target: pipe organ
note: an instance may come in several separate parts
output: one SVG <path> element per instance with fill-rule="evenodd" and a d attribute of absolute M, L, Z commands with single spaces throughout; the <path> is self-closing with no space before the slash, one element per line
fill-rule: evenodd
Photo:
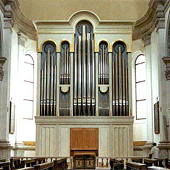
<path fill-rule="evenodd" d="M 133 156 L 133 116 L 131 116 L 131 93 L 131 77 L 129 76 L 131 71 L 130 62 L 130 58 L 133 22 L 106 21 L 100 20 L 98 16 L 91 12 L 87 11 L 79 11 L 71 16 L 69 20 L 57 21 L 35 21 L 37 32 L 38 68 L 37 66 L 37 116 L 35 117 L 36 125 L 36 156 L 49 156 L 70 157 L 70 129 L 88 128 L 90 131 L 94 128 L 98 128 L 98 141 L 99 145 L 97 149 L 99 157 Z"/>
<path fill-rule="evenodd" d="M 59 110 L 59 116 L 70 116 L 71 105 L 73 105 L 73 116 L 109 116 L 109 110 L 112 110 L 112 116 L 129 116 L 128 79 L 128 55 L 126 45 L 121 40 L 114 43 L 112 48 L 112 52 L 108 51 L 108 43 L 103 40 L 99 43 L 99 51 L 97 54 L 94 49 L 94 38 L 93 27 L 91 23 L 83 20 L 76 25 L 74 37 L 74 48 L 73 59 L 70 55 L 70 43 L 66 40 L 61 43 L 60 48 L 60 53 L 56 53 L 56 45 L 51 41 L 44 42 L 41 60 L 41 73 L 40 80 L 41 84 L 40 95 L 40 116 L 56 116 L 57 109 Z M 73 70 L 71 70 L 71 60 L 73 60 Z M 109 101 L 112 101 L 112 108 L 110 108 Z M 111 62 L 111 71 L 109 68 L 109 62 Z M 112 79 L 109 79 L 109 74 L 112 74 Z M 112 93 L 112 98 L 109 98 L 109 93 Z M 98 102 L 98 107 L 96 110 L 96 102 Z M 57 101 L 57 95 L 59 95 L 59 101 Z M 73 81 L 71 84 L 71 77 L 73 77 Z M 110 80 L 112 83 L 112 87 L 110 87 Z M 59 90 L 59 94 L 57 94 L 57 87 Z M 96 89 L 98 89 L 98 93 L 96 96 Z M 58 109 L 56 102 L 59 102 Z M 57 79 L 59 82 L 59 88 L 57 83 Z M 58 63 L 59 68 L 57 68 L 57 61 Z M 112 59 L 108 59 L 110 55 Z M 71 93 L 71 88 L 74 91 Z M 56 73 L 58 69 L 59 74 Z M 59 78 L 56 76 L 59 75 Z"/>

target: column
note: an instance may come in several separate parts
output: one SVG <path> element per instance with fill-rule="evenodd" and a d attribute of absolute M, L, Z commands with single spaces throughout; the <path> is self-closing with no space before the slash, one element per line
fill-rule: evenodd
<path fill-rule="evenodd" d="M 168 131 L 166 129 L 166 124 L 163 119 L 163 116 L 166 116 L 167 120 L 169 117 L 168 102 L 168 98 L 169 88 L 168 90 L 169 84 L 168 86 L 169 82 L 167 80 L 166 82 L 165 70 L 165 66 L 162 60 L 162 59 L 165 55 L 165 51 L 166 47 L 165 46 L 165 42 L 166 30 L 164 29 L 159 28 L 157 32 L 158 46 L 157 44 L 158 62 L 158 70 L 159 76 L 158 74 L 159 80 L 159 109 L 160 127 L 160 141 L 158 146 L 160 149 L 161 153 L 161 157 L 166 157 L 166 158 L 170 156 L 170 143 L 168 139 L 166 137 L 166 133 L 168 133 Z"/>
<path fill-rule="evenodd" d="M 18 33 L 18 54 L 17 69 L 18 67 L 17 74 L 17 93 L 16 110 L 15 114 L 16 118 L 16 122 L 15 145 L 17 147 L 23 146 L 22 136 L 23 132 L 23 128 L 21 127 L 25 126 L 23 124 L 23 114 L 24 110 L 23 105 L 23 97 L 24 92 L 22 91 L 23 87 L 23 68 L 24 70 L 23 66 L 25 53 L 25 44 L 27 40 L 27 38 L 23 33 L 19 32 Z M 21 154 L 20 152 L 20 155 L 17 152 L 17 150 L 15 150 L 15 156 L 23 156 Z"/>
<path fill-rule="evenodd" d="M 2 55 L 7 59 L 3 67 L 4 74 L 3 81 L 0 82 L 0 131 L 1 129 L 0 138 L 0 153 L 1 157 L 8 159 L 9 159 L 10 155 L 10 151 L 9 134 L 9 120 L 10 102 L 10 77 L 11 59 L 11 37 L 12 37 L 11 33 L 13 24 L 13 20 L 10 18 L 4 18 L 3 40 L 2 45 L 2 50 L 3 48 Z"/>
<path fill-rule="evenodd" d="M 144 156 L 148 156 L 153 145 L 152 146 L 153 140 L 153 130 L 154 132 L 153 125 L 153 108 L 152 91 L 152 64 L 151 59 L 152 61 L 151 52 L 151 35 L 147 35 L 142 39 L 144 44 L 145 49 L 145 53 L 146 69 L 146 86 L 147 94 L 146 98 L 147 104 L 147 141 L 144 147 L 143 148 L 143 152 Z"/>

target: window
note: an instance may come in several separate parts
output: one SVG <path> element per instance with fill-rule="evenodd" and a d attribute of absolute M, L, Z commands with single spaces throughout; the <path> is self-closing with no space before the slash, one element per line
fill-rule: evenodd
<path fill-rule="evenodd" d="M 33 101 L 34 97 L 34 61 L 31 55 L 27 54 L 26 54 L 24 58 L 23 77 L 24 75 L 24 84 L 23 101 L 24 99 L 23 103 L 24 113 L 23 112 L 24 116 L 24 119 L 33 119 L 33 113 L 34 99 Z"/>
<path fill-rule="evenodd" d="M 142 119 L 146 119 L 146 115 L 147 111 L 146 106 L 146 68 L 145 57 L 144 55 L 140 55 L 136 58 L 135 63 L 135 77 L 136 93 L 136 119 L 138 120 Z"/>

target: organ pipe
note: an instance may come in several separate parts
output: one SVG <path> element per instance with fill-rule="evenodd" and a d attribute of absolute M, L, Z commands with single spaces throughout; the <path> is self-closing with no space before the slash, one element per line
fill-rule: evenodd
<path fill-rule="evenodd" d="M 57 67 L 55 64 L 54 69 L 54 116 L 56 116 L 56 106 L 57 92 Z"/>
<path fill-rule="evenodd" d="M 46 64 L 47 66 L 46 61 L 44 61 L 44 115 L 47 116 L 47 111 L 46 110 L 47 106 L 46 108 L 47 104 L 46 96 L 47 92 L 46 93 L 47 90 L 47 84 L 46 79 L 47 75 L 46 66 Z"/>
<path fill-rule="evenodd" d="M 51 115 L 53 115 L 53 93 L 54 95 L 53 90 L 54 90 L 53 85 L 54 85 L 53 82 L 53 74 L 54 70 L 53 65 L 53 57 L 51 57 L 51 92 L 50 97 L 51 97 L 50 101 L 51 111 Z"/>
<path fill-rule="evenodd" d="M 113 60 L 112 80 L 112 91 L 113 89 L 112 95 L 113 103 L 113 115 L 120 116 L 128 116 L 129 114 L 129 107 L 128 100 L 129 102 L 128 82 L 128 69 L 127 64 L 128 58 L 126 50 L 126 46 L 121 42 L 120 42 L 116 44 L 113 50 L 113 54 L 114 56 Z"/>
<path fill-rule="evenodd" d="M 96 114 L 95 113 L 95 81 L 96 83 L 95 78 L 95 68 L 94 70 L 95 66 L 94 51 L 94 40 L 92 40 L 92 67 L 91 65 L 92 69 L 91 68 L 92 76 L 92 82 L 91 80 L 92 84 L 92 115 Z"/>

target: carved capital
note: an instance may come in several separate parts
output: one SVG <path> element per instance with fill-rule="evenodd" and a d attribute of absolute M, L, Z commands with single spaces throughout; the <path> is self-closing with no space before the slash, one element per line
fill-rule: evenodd
<path fill-rule="evenodd" d="M 21 32 L 18 32 L 18 45 L 21 45 L 25 47 L 25 42 L 27 41 L 28 37 Z"/>
<path fill-rule="evenodd" d="M 166 66 L 165 75 L 167 80 L 170 81 L 170 57 L 163 57 L 162 59 Z"/>
<path fill-rule="evenodd" d="M 6 60 L 6 58 L 4 57 L 0 57 L 0 81 L 2 81 L 4 76 L 3 66 Z"/>
<path fill-rule="evenodd" d="M 147 35 L 142 38 L 144 45 L 144 47 L 151 44 L 151 35 L 149 35 L 151 34 Z"/>

